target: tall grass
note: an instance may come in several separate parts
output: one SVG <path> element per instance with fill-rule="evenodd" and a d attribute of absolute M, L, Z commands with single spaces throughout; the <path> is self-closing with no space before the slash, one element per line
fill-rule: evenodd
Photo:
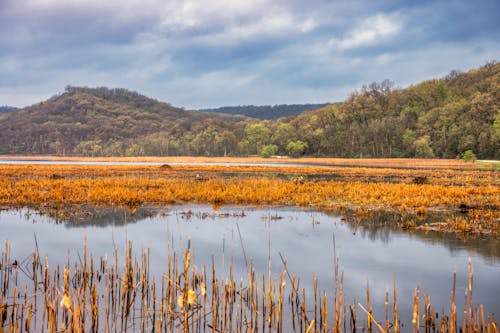
<path fill-rule="evenodd" d="M 116 249 L 112 258 L 93 258 L 84 244 L 83 258 L 75 262 L 68 261 L 64 266 L 50 267 L 48 259 L 42 260 L 36 248 L 31 256 L 21 263 L 11 260 L 10 245 L 6 242 L 0 260 L 0 332 L 238 332 L 401 332 L 396 283 L 391 294 L 386 292 L 385 318 L 374 318 L 370 303 L 370 291 L 367 287 L 366 303 L 347 304 L 343 290 L 344 277 L 336 256 L 333 264 L 334 280 L 331 290 L 319 290 L 317 279 L 314 279 L 313 290 L 306 290 L 298 277 L 288 272 L 284 259 L 282 272 L 273 276 L 270 271 L 257 273 L 250 259 L 247 265 L 247 276 L 240 279 L 233 274 L 233 262 L 229 265 L 229 277 L 223 277 L 217 272 L 213 259 L 211 267 L 198 269 L 194 264 L 190 244 L 181 252 L 174 251 L 170 246 L 165 258 L 164 272 L 158 281 L 151 275 L 150 250 L 143 250 L 137 258 L 130 242 L 124 252 L 124 261 L 120 260 Z M 469 277 L 462 315 L 458 315 L 455 293 L 456 280 L 454 276 L 449 310 L 437 313 L 432 306 L 429 295 L 418 287 L 413 295 L 412 332 L 499 332 L 493 316 L 487 315 L 483 306 L 473 304 L 473 270 L 469 263 Z"/>
<path fill-rule="evenodd" d="M 453 213 L 438 223 L 422 226 L 426 230 L 453 231 L 462 233 L 491 234 L 500 235 L 500 179 L 498 171 L 419 169 L 415 170 L 380 168 L 282 167 L 258 166 L 174 166 L 169 168 L 138 166 L 2 165 L 0 169 L 0 205 L 11 207 L 35 207 L 39 209 L 59 209 L 71 205 L 117 205 L 136 209 L 143 204 L 160 205 L 180 203 L 206 203 L 214 205 L 230 204 L 303 206 L 337 210 L 348 209 L 364 213 L 372 211 L 389 211 L 402 214 L 415 214 L 420 217 L 437 210 Z M 414 220 L 402 223 L 402 228 L 411 229 L 416 227 Z"/>

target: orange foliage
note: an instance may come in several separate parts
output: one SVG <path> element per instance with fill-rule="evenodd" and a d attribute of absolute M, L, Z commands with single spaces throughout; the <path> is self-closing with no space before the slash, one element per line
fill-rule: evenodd
<path fill-rule="evenodd" d="M 117 205 L 136 207 L 145 204 L 159 205 L 179 203 L 207 203 L 215 205 L 230 204 L 261 205 L 310 206 L 327 209 L 353 208 L 359 211 L 368 210 L 390 210 L 404 212 L 416 212 L 420 217 L 436 209 L 458 210 L 464 207 L 472 211 L 467 221 L 455 220 L 445 221 L 446 229 L 459 230 L 484 230 L 488 231 L 500 229 L 500 196 L 499 173 L 494 171 L 462 170 L 415 170 L 371 168 L 293 167 L 251 166 L 230 166 L 174 165 L 168 168 L 159 166 L 93 166 L 71 165 L 1 165 L 0 170 L 0 206 L 28 206 L 41 207 L 74 204 Z"/>
<path fill-rule="evenodd" d="M 11 205 L 82 203 L 133 205 L 152 203 L 200 202 L 217 204 L 226 203 L 236 204 L 315 205 L 321 207 L 328 207 L 340 205 L 365 205 L 394 208 L 443 207 L 457 207 L 462 204 L 476 208 L 487 207 L 497 211 L 500 207 L 500 187 L 498 183 L 498 173 L 474 171 L 433 171 L 433 177 L 429 184 L 414 184 L 408 179 L 411 173 L 407 170 L 376 169 L 264 167 L 179 166 L 163 169 L 158 167 L 130 166 L 6 165 L 0 167 L 0 204 Z M 299 182 L 278 175 L 286 173 L 290 175 L 297 174 L 307 175 Z M 397 178 L 388 183 L 376 178 L 391 174 Z M 306 178 L 312 174 L 325 176 L 334 175 L 339 181 L 326 178 Z M 463 177 L 468 177 L 464 183 Z"/>

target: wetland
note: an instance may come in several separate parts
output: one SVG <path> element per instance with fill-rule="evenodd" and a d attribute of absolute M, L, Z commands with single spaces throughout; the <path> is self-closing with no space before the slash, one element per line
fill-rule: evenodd
<path fill-rule="evenodd" d="M 479 170 L 386 169 L 249 165 L 127 165 L 5 165 L 0 167 L 2 187 L 0 221 L 2 252 L 2 327 L 7 331 L 58 331 L 148 331 L 331 331 L 335 332 L 368 331 L 402 332 L 417 328 L 449 332 L 497 329 L 494 314 L 500 312 L 500 250 L 498 234 L 499 195 L 498 172 Z"/>

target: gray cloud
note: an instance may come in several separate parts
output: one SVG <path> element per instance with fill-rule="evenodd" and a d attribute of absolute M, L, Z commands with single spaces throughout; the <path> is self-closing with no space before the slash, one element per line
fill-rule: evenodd
<path fill-rule="evenodd" d="M 399 85 L 406 85 L 430 78 L 444 75 L 452 69 L 465 69 L 478 66 L 490 59 L 498 59 L 500 27 L 496 16 L 500 9 L 500 4 L 496 0 L 468 1 L 338 1 L 316 0 L 311 1 L 259 0 L 252 1 L 214 0 L 209 3 L 199 0 L 129 0 L 84 0 L 2 0 L 0 4 L 0 103 L 21 106 L 37 102 L 63 89 L 66 84 L 97 86 L 125 87 L 174 104 L 187 107 L 208 107 L 235 104 L 264 104 L 336 101 L 343 100 L 349 92 L 371 82 L 390 78 Z"/>

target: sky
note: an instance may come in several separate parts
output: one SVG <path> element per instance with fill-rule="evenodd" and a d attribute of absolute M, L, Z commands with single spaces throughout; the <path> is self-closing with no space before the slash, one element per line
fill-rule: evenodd
<path fill-rule="evenodd" d="M 21 107 L 39 102 L 64 91 L 66 85 L 95 87 L 124 88 L 188 109 L 238 105 L 264 105 L 306 103 L 339 102 L 364 85 L 389 79 L 398 87 L 404 87 L 429 79 L 446 76 L 451 70 L 465 71 L 482 65 L 491 60 L 500 60 L 500 1 L 496 0 L 418 0 L 105 0 L 0 0 L 0 104 Z"/>

